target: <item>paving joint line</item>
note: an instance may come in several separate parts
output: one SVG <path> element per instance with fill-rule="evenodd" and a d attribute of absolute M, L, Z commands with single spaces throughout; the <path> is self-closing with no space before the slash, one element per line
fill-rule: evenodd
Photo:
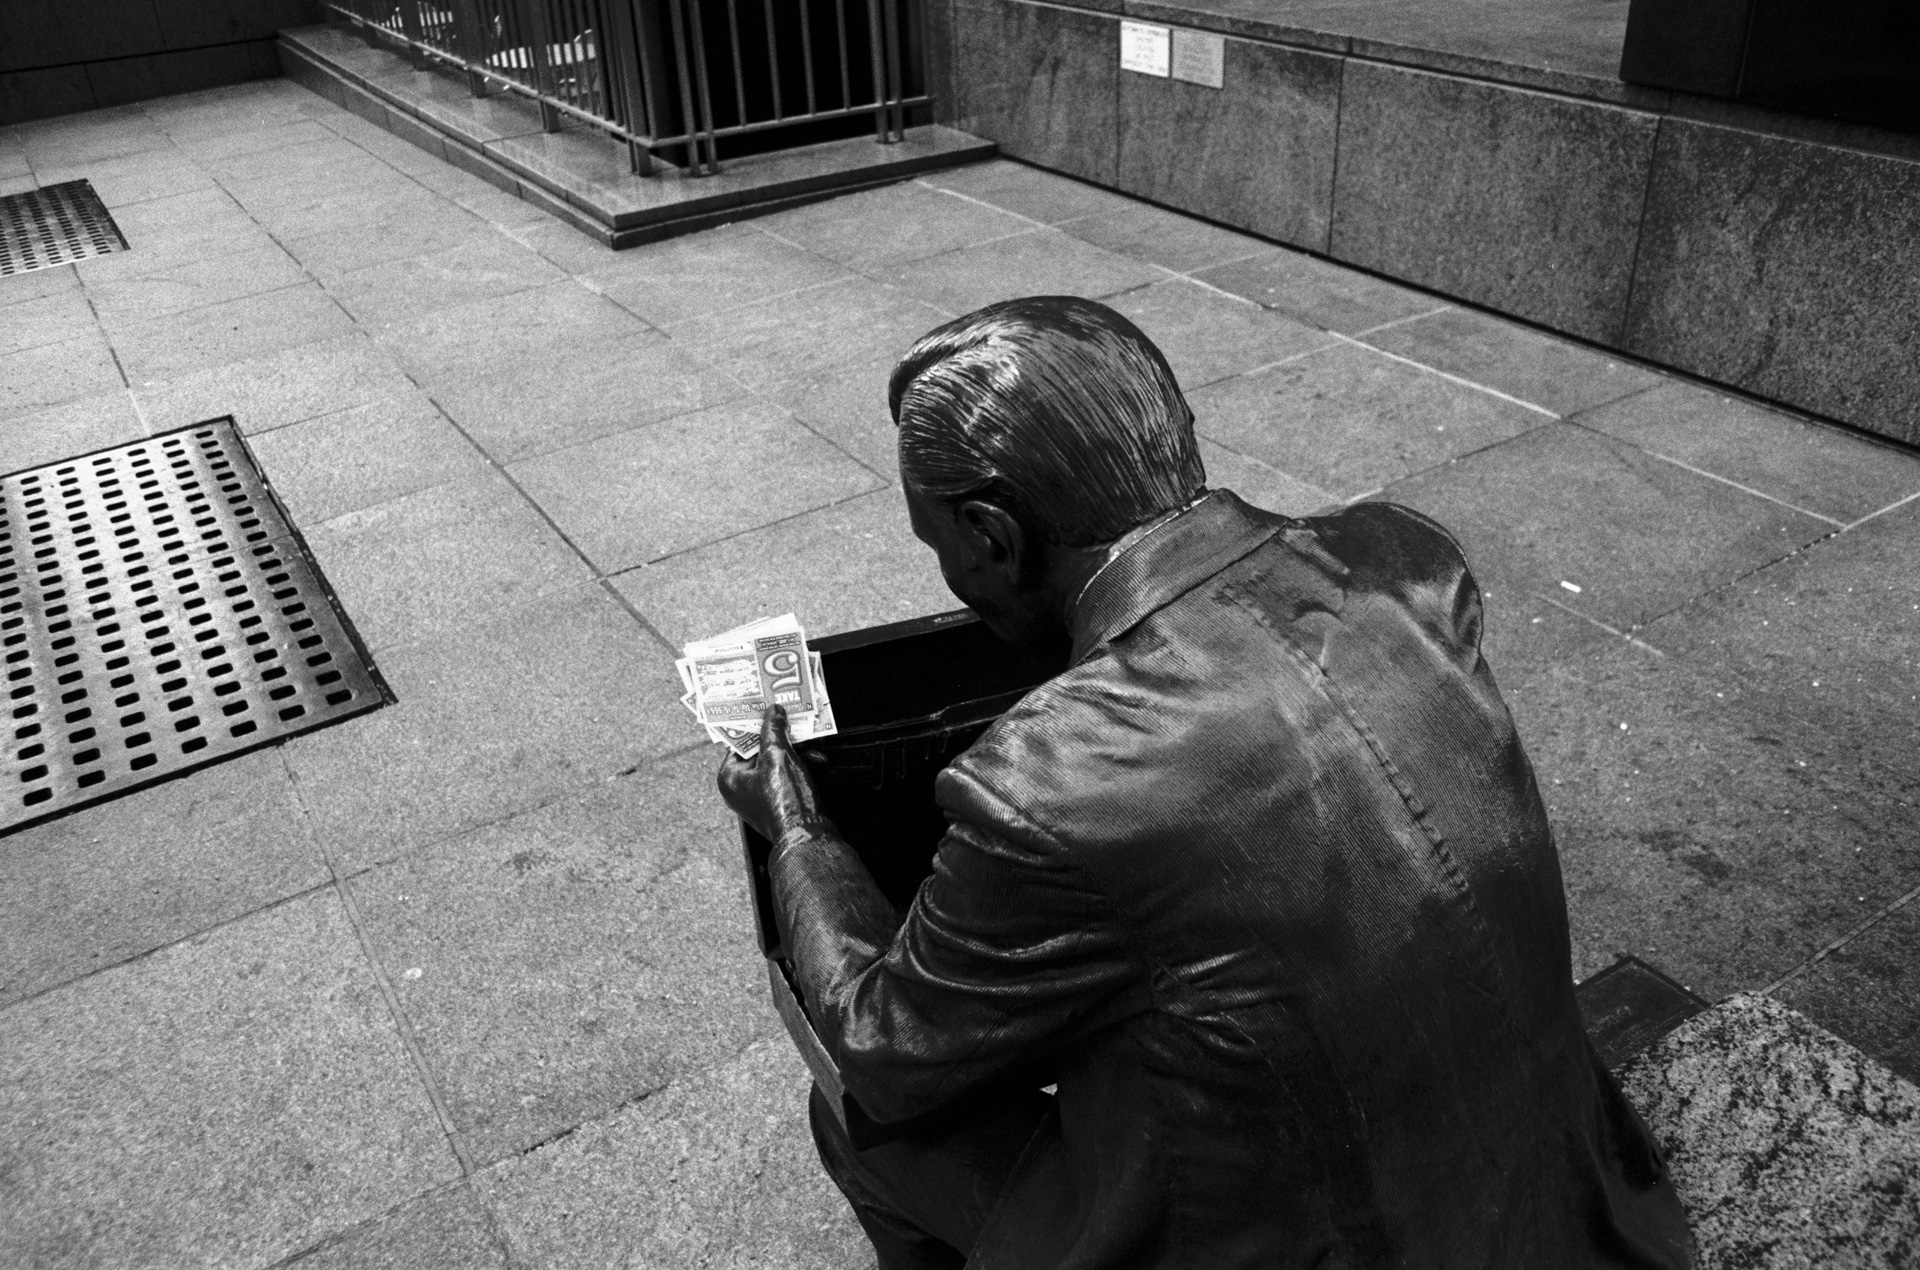
<path fill-rule="evenodd" d="M 1431 310 L 1394 319 L 1351 333 L 1352 338 L 1357 339 L 1454 310 L 1457 306 L 1450 304 L 1443 304 Z"/>
<path fill-rule="evenodd" d="M 1458 376 L 1404 356 L 1390 352 L 1343 333 L 1329 331 L 1334 338 L 1426 372 L 1454 383 L 1492 396 L 1546 417 L 1559 422 L 1563 417 L 1547 408 L 1503 392 L 1489 386 Z"/>
<path fill-rule="evenodd" d="M 1648 455 L 1695 474 L 1721 483 L 1844 530 L 1846 526 L 1839 520 L 1790 503 L 1785 500 L 1653 450 L 1645 450 Z"/>
<path fill-rule="evenodd" d="M 1849 524 L 1842 526 L 1842 532 L 1848 532 L 1877 518 L 1908 504 L 1920 498 L 1920 491 L 1916 491 Z"/>
<path fill-rule="evenodd" d="M 1904 893 L 1771 983 L 1758 990 L 1760 994 L 1770 996 L 1782 987 L 1803 975 L 1819 963 L 1920 896 L 1920 884 Z"/>
<path fill-rule="evenodd" d="M 625 568 L 607 576 L 617 577 L 655 566 L 680 557 L 759 532 L 820 512 L 843 506 L 897 489 L 891 482 L 869 490 L 862 491 L 784 516 L 774 521 L 752 526 L 683 547 Z"/>
<path fill-rule="evenodd" d="M 1537 598 L 1566 613 L 1601 629 L 1612 635 L 1664 659 L 1667 653 L 1645 642 L 1629 632 L 1621 630 L 1601 620 L 1567 605 L 1551 595 L 1536 593 Z"/>
<path fill-rule="evenodd" d="M 1171 279 L 1186 281 L 1205 290 L 1260 312 L 1268 312 L 1267 308 L 1257 302 L 1214 285 L 1188 273 L 1184 273 L 1152 261 L 1141 261 L 1150 268 L 1160 271 Z M 1121 256 L 1125 253 L 1113 253 Z"/>
<path fill-rule="evenodd" d="M 429 1099 L 463 1179 L 475 1173 L 472 1155 L 455 1125 L 411 1023 L 382 961 L 376 954 L 364 920 L 348 880 L 343 877 L 324 835 L 315 826 L 300 783 L 282 747 L 278 755 L 299 813 L 330 874 L 332 888 L 338 896 L 361 951 L 390 1014 L 391 1019 Z"/>

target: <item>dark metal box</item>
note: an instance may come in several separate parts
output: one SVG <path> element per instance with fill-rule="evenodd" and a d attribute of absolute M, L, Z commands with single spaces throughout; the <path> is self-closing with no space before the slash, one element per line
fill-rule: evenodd
<path fill-rule="evenodd" d="M 810 767 L 824 808 L 899 914 L 903 915 L 930 869 L 947 821 L 933 799 L 935 776 L 1027 692 L 1065 667 L 1060 660 L 1024 655 L 997 639 L 971 611 L 963 610 L 811 641 L 821 657 L 840 732 L 802 746 L 822 757 Z M 773 1001 L 809 1069 L 859 1147 L 894 1137 L 901 1127 L 877 1125 L 845 1093 L 836 1064 L 814 1031 L 795 986 L 774 915 L 767 865 L 771 845 L 744 824 L 742 831 L 761 948 L 766 957 Z"/>

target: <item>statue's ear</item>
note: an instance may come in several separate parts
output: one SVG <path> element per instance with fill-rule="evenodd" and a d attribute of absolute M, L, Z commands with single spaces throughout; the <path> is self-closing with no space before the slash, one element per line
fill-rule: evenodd
<path fill-rule="evenodd" d="M 1017 580 L 1028 565 L 1030 540 L 1019 520 L 1000 504 L 982 499 L 971 499 L 962 503 L 957 510 L 958 523 L 977 553 L 981 563 L 1005 572 L 1011 580 Z"/>

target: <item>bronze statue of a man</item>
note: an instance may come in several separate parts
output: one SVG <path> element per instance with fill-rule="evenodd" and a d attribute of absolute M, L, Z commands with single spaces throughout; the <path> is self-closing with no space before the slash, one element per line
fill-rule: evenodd
<path fill-rule="evenodd" d="M 723 797 L 770 841 L 774 905 L 806 1005 L 852 1096 L 874 1120 L 899 1122 L 947 1108 L 898 1140 L 857 1151 L 815 1094 L 813 1125 L 821 1154 L 889 1270 L 906 1268 L 1293 1267 L 1682 1267 L 1691 1263 L 1686 1222 L 1653 1141 L 1589 1046 L 1573 1001 L 1567 921 L 1555 846 L 1534 776 L 1480 650 L 1481 597 L 1454 540 L 1419 513 L 1377 502 L 1302 521 L 1265 513 L 1206 485 L 1188 408 L 1162 355 L 1131 323 L 1092 301 L 1039 296 L 994 305 L 928 333 L 902 359 L 888 385 L 911 521 L 956 594 L 1009 642 L 1071 645 L 1069 669 L 1030 693 L 941 774 L 936 791 L 950 827 L 903 924 L 820 809 L 775 711 L 759 758 L 722 766 Z"/>

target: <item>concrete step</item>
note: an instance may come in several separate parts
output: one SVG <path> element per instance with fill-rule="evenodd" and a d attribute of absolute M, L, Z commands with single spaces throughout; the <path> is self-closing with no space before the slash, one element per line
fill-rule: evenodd
<path fill-rule="evenodd" d="M 546 133 L 533 102 L 508 94 L 472 97 L 462 82 L 445 70 L 419 70 L 398 54 L 326 25 L 281 31 L 277 49 L 286 76 L 372 122 L 564 220 L 618 249 L 900 180 L 931 170 L 992 157 L 995 144 L 938 124 L 907 129 L 902 141 L 884 145 L 862 136 L 725 161 L 717 174 L 694 177 L 661 162 L 652 176 L 633 175 L 624 144 L 581 124 Z"/>

